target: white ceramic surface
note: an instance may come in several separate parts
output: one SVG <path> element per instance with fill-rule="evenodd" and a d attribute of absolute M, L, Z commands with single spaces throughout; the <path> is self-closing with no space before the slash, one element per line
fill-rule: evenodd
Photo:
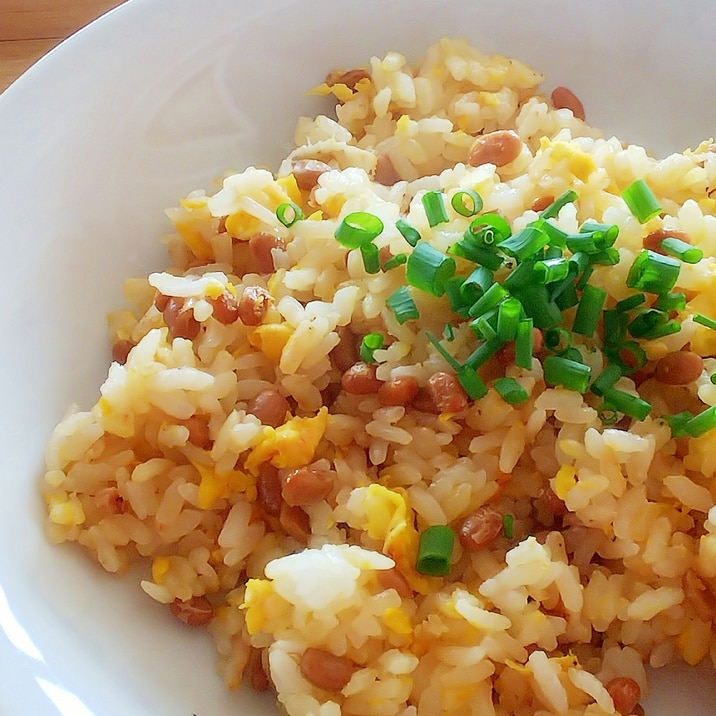
<path fill-rule="evenodd" d="M 695 144 L 716 131 L 716 105 L 713 101 L 716 5 L 708 0 L 651 1 L 487 0 L 447 3 L 436 0 L 204 0 L 132 0 L 61 45 L 0 97 L 0 240 L 5 258 L 0 309 L 0 437 L 0 714 L 45 716 L 213 716 L 277 714 L 273 706 L 246 693 L 228 694 L 215 674 L 210 639 L 180 627 L 130 581 L 104 575 L 76 547 L 52 548 L 44 541 L 38 484 L 44 442 L 71 401 L 90 406 L 109 363 L 104 315 L 120 302 L 123 278 L 161 267 L 165 256 L 156 238 L 168 227 L 161 210 L 195 187 L 207 186 L 222 169 L 260 163 L 274 167 L 290 145 L 296 116 L 316 112 L 321 105 L 305 93 L 333 66 L 349 67 L 387 49 L 401 49 L 414 58 L 441 35 L 465 36 L 482 49 L 520 57 L 547 73 L 546 87 L 567 84 L 583 98 L 590 119 L 607 130 L 663 153 Z M 712 670 L 658 675 L 648 714 L 706 716 L 716 712 L 716 678 Z"/>

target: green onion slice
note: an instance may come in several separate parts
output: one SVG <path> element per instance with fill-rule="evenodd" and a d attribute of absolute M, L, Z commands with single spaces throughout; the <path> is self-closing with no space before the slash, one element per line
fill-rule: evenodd
<path fill-rule="evenodd" d="M 492 271 L 483 266 L 479 266 L 461 283 L 460 290 L 460 295 L 463 300 L 471 305 L 475 303 L 490 287 L 494 282 L 494 275 Z"/>
<path fill-rule="evenodd" d="M 568 260 L 560 256 L 553 258 L 548 258 L 544 260 L 536 261 L 534 265 L 535 274 L 539 277 L 540 283 L 546 284 L 550 284 L 567 278 L 570 272 L 570 264 Z"/>
<path fill-rule="evenodd" d="M 716 320 L 715 320 L 700 313 L 696 313 L 693 317 L 694 322 L 704 326 L 713 330 L 716 330 Z"/>
<path fill-rule="evenodd" d="M 481 215 L 474 219 L 466 232 L 473 236 L 480 243 L 487 246 L 497 244 L 511 236 L 512 231 L 508 222 L 504 217 L 496 213 L 490 212 Z"/>
<path fill-rule="evenodd" d="M 660 242 L 660 246 L 666 253 L 679 259 L 685 263 L 691 264 L 695 264 L 702 260 L 703 256 L 703 251 L 699 248 L 694 246 L 675 237 L 667 237 Z"/>
<path fill-rule="evenodd" d="M 556 218 L 563 207 L 568 204 L 576 201 L 578 197 L 577 191 L 570 189 L 559 197 L 549 206 L 540 213 L 540 219 Z"/>
<path fill-rule="evenodd" d="M 424 530 L 420 536 L 416 566 L 416 570 L 422 574 L 432 576 L 444 576 L 450 573 L 451 565 L 451 557 L 454 549 L 455 537 L 454 531 L 448 525 L 433 525 Z"/>
<path fill-rule="evenodd" d="M 549 243 L 550 237 L 540 226 L 533 224 L 529 224 L 523 230 L 503 241 L 499 244 L 499 248 L 505 252 L 521 261 L 527 258 L 534 256 Z"/>
<path fill-rule="evenodd" d="M 647 308 L 639 311 L 636 316 L 629 324 L 628 331 L 634 338 L 641 338 L 665 324 L 669 318 L 668 313 L 654 308 Z"/>
<path fill-rule="evenodd" d="M 499 338 L 506 342 L 514 340 L 516 337 L 518 325 L 522 314 L 522 306 L 518 299 L 512 297 L 508 297 L 498 305 L 497 324 L 496 331 Z"/>
<path fill-rule="evenodd" d="M 334 235 L 340 244 L 350 249 L 354 249 L 371 242 L 383 231 L 384 227 L 383 223 L 379 217 L 367 212 L 353 212 L 345 217 L 337 228 Z"/>
<path fill-rule="evenodd" d="M 428 338 L 448 364 L 458 373 L 463 367 L 447 349 L 442 344 L 436 336 L 431 331 L 425 331 Z"/>
<path fill-rule="evenodd" d="M 544 377 L 546 383 L 553 386 L 560 386 L 577 392 L 584 393 L 588 389 L 591 373 L 591 369 L 589 366 L 579 362 L 554 355 L 550 355 L 543 361 Z"/>
<path fill-rule="evenodd" d="M 401 218 L 396 221 L 396 227 L 408 244 L 415 247 L 421 239 L 421 236 L 418 230 L 405 220 Z"/>
<path fill-rule="evenodd" d="M 577 308 L 572 329 L 574 332 L 589 337 L 593 336 L 599 323 L 607 297 L 607 292 L 600 288 L 588 284 L 584 288 L 582 296 Z"/>
<path fill-rule="evenodd" d="M 630 375 L 636 372 L 645 366 L 648 360 L 647 354 L 638 342 L 634 341 L 625 341 L 612 353 L 610 351 L 610 358 L 620 369 L 623 375 Z"/>
<path fill-rule="evenodd" d="M 473 400 L 477 400 L 485 396 L 488 391 L 487 387 L 482 379 L 476 370 L 464 364 L 457 372 L 458 379 L 468 395 Z"/>
<path fill-rule="evenodd" d="M 597 378 L 592 383 L 590 387 L 592 392 L 601 397 L 603 397 L 606 391 L 614 386 L 617 381 L 622 377 L 622 369 L 616 363 L 609 363 L 603 370 Z"/>
<path fill-rule="evenodd" d="M 634 261 L 629 271 L 626 281 L 628 287 L 651 293 L 662 294 L 670 292 L 678 279 L 680 268 L 680 262 L 675 258 L 659 254 L 648 249 L 644 249 Z"/>
<path fill-rule="evenodd" d="M 514 515 L 510 514 L 505 514 L 503 517 L 503 529 L 505 538 L 510 539 L 514 538 Z"/>
<path fill-rule="evenodd" d="M 519 320 L 515 342 L 515 361 L 518 366 L 531 371 L 534 347 L 534 335 L 533 322 L 531 318 L 528 318 Z"/>
<path fill-rule="evenodd" d="M 635 419 L 642 421 L 650 414 L 652 406 L 649 402 L 639 397 L 613 387 L 606 390 L 603 397 L 605 405 L 612 408 L 617 411 Z"/>
<path fill-rule="evenodd" d="M 463 217 L 470 217 L 476 215 L 482 210 L 483 204 L 482 199 L 478 193 L 471 189 L 464 189 L 456 192 L 451 199 L 451 204 L 454 210 Z"/>
<path fill-rule="evenodd" d="M 682 292 L 674 292 L 660 295 L 653 304 L 654 308 L 668 312 L 675 311 L 681 311 L 685 309 L 687 304 L 686 294 Z"/>
<path fill-rule="evenodd" d="M 399 253 L 387 260 L 382 266 L 382 271 L 389 271 L 398 267 L 405 264 L 408 258 L 407 254 L 403 253 Z"/>
<path fill-rule="evenodd" d="M 362 362 L 369 363 L 375 363 L 374 352 L 382 348 L 384 344 L 385 338 L 381 333 L 374 332 L 365 335 L 362 340 L 360 348 L 360 357 Z"/>
<path fill-rule="evenodd" d="M 614 309 L 620 312 L 627 312 L 645 303 L 646 297 L 644 293 L 637 293 L 617 302 Z"/>
<path fill-rule="evenodd" d="M 434 227 L 442 223 L 448 222 L 449 218 L 445 206 L 443 193 L 440 191 L 428 191 L 422 197 L 422 202 L 430 227 Z"/>
<path fill-rule="evenodd" d="M 386 304 L 393 312 L 398 323 L 402 324 L 409 320 L 419 318 L 420 314 L 416 304 L 410 293 L 409 289 L 405 286 L 401 286 L 386 300 Z"/>
<path fill-rule="evenodd" d="M 276 217 L 285 227 L 289 228 L 298 221 L 304 219 L 304 213 L 300 206 L 293 202 L 285 202 L 278 206 L 276 210 Z"/>
<path fill-rule="evenodd" d="M 515 378 L 509 377 L 503 377 L 495 380 L 493 384 L 499 395 L 509 404 L 516 405 L 524 402 L 529 398 L 529 394 L 519 382 Z"/>
<path fill-rule="evenodd" d="M 640 223 L 644 224 L 661 213 L 663 209 L 652 190 L 644 179 L 639 179 L 634 182 L 622 192 L 622 197 L 630 210 Z"/>
<path fill-rule="evenodd" d="M 557 326 L 547 330 L 544 335 L 544 344 L 548 349 L 557 354 L 562 354 L 572 346 L 572 332 L 561 326 Z"/>
<path fill-rule="evenodd" d="M 456 267 L 455 260 L 435 248 L 426 242 L 420 242 L 415 248 L 407 260 L 406 277 L 408 283 L 412 286 L 435 296 L 444 296 L 446 282 L 454 275 Z"/>
<path fill-rule="evenodd" d="M 381 269 L 380 262 L 380 251 L 374 243 L 368 242 L 359 247 L 366 273 L 373 275 L 379 273 Z"/>
<path fill-rule="evenodd" d="M 469 311 L 469 315 L 474 317 L 479 316 L 496 307 L 509 296 L 508 291 L 499 283 L 493 283 L 477 301 L 472 306 Z"/>

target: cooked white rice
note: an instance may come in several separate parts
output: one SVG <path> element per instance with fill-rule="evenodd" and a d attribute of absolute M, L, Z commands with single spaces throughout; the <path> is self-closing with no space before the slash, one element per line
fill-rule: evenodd
<path fill-rule="evenodd" d="M 693 320 L 696 314 L 716 316 L 715 153 L 711 142 L 662 159 L 600 133 L 538 93 L 541 76 L 517 60 L 484 56 L 461 41 L 441 40 L 415 68 L 396 52 L 372 60 L 364 71 L 333 77 L 315 91 L 337 97 L 336 118 L 299 119 L 294 150 L 275 174 L 254 167 L 228 177 L 214 196 L 195 191 L 168 213 L 177 230 L 167 239 L 171 268 L 127 284 L 128 299 L 139 309 L 111 315 L 112 342 L 129 354 L 112 363 L 98 403 L 86 412 L 75 408 L 58 424 L 47 447 L 44 488 L 50 540 L 83 544 L 107 571 L 121 573 L 138 561 L 151 562 L 152 577 L 140 587 L 188 624 L 207 626 L 216 639 L 220 669 L 229 687 L 273 688 L 289 716 L 432 716 L 642 713 L 636 701 L 648 692 L 645 665 L 660 667 L 674 659 L 716 661 L 713 621 L 716 597 L 716 432 L 676 438 L 663 416 L 716 406 L 716 332 Z M 539 216 L 539 210 L 571 188 L 579 195 L 552 222 L 568 233 L 590 220 L 618 226 L 619 264 L 597 265 L 588 283 L 607 291 L 607 309 L 636 292 L 625 281 L 646 236 L 664 227 L 683 232 L 706 256 L 682 267 L 674 291 L 685 292 L 689 304 L 675 315 L 682 329 L 666 338 L 638 339 L 649 361 L 637 374 L 621 377 L 615 387 L 651 403 L 650 415 L 605 425 L 601 397 L 545 384 L 542 352 L 529 369 L 492 358 L 479 370 L 490 390 L 455 413 L 435 411 L 422 397 L 432 375 L 454 371 L 426 336 L 454 325 L 454 338 L 442 344 L 462 364 L 481 342 L 445 299 L 413 291 L 421 318 L 400 324 L 386 301 L 406 280 L 404 266 L 368 275 L 360 251 L 346 249 L 333 235 L 351 212 L 369 212 L 384 222 L 375 244 L 394 256 L 412 251 L 395 224 L 402 217 L 441 252 L 460 239 L 472 220 L 453 211 L 448 200 L 461 188 L 479 192 L 486 212 L 499 212 L 517 232 Z M 469 552 L 456 540 L 447 576 L 429 576 L 415 570 L 419 536 L 430 525 L 449 525 L 458 533 L 468 517 L 485 505 L 514 522 L 482 549 Z M 385 335 L 386 344 L 375 352 L 377 380 L 414 379 L 421 390 L 418 400 L 386 406 L 375 391 L 357 395 L 342 388 L 338 350 L 372 331 Z M 468 163 L 475 137 L 499 130 L 516 132 L 519 152 L 504 166 Z M 705 358 L 687 385 L 669 385 L 657 378 L 659 360 L 679 350 Z M 304 467 L 329 479 L 327 491 L 301 505 L 288 505 L 287 477 Z M 638 178 L 647 180 L 663 211 L 642 225 L 622 199 L 623 190 Z M 233 303 L 249 286 L 265 298 L 260 321 L 220 320 L 218 299 Z M 276 425 L 263 424 L 252 401 L 265 390 L 281 393 L 287 409 Z M 606 364 L 601 327 L 595 338 L 573 337 L 594 379 Z M 444 192 L 449 219 L 431 228 L 421 199 L 427 190 Z M 317 159 L 330 165 L 309 189 L 299 189 L 295 175 L 300 159 Z M 154 297 L 186 307 L 194 336 L 183 338 Z M 516 406 L 503 400 L 492 382 L 503 375 L 514 378 L 530 397 Z M 275 270 L 264 272 L 250 240 L 261 232 L 280 240 L 269 256 Z M 277 219 L 277 209 L 290 201 L 307 217 L 287 227 Z M 571 326 L 575 308 L 567 308 L 563 325 Z M 266 484 L 279 485 L 274 505 Z M 458 258 L 458 273 L 475 268 Z M 624 700 L 624 683 L 638 696 Z"/>

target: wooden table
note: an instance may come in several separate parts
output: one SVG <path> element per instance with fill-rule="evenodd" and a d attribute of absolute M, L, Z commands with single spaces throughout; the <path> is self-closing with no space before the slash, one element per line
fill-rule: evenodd
<path fill-rule="evenodd" d="M 35 62 L 64 39 L 105 12 L 121 4 L 124 0 L 0 0 L 0 92 Z"/>

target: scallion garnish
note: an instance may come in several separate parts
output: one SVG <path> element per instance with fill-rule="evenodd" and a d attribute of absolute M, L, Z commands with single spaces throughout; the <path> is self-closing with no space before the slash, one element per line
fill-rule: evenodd
<path fill-rule="evenodd" d="M 422 202 L 430 227 L 434 227 L 439 224 L 448 222 L 449 218 L 447 212 L 444 201 L 444 194 L 440 191 L 428 191 L 422 197 Z"/>
<path fill-rule="evenodd" d="M 492 271 L 498 270 L 503 265 L 503 258 L 493 250 L 484 248 L 478 245 L 470 238 L 464 238 L 453 244 L 448 250 L 448 253 L 468 260 L 481 265 Z"/>
<path fill-rule="evenodd" d="M 560 196 L 554 202 L 541 212 L 540 219 L 556 218 L 563 207 L 567 204 L 575 202 L 578 197 L 577 191 L 570 189 Z"/>
<path fill-rule="evenodd" d="M 457 372 L 458 379 L 468 395 L 473 400 L 477 400 L 485 396 L 488 391 L 487 387 L 482 379 L 476 370 L 464 364 Z"/>
<path fill-rule="evenodd" d="M 487 291 L 494 282 L 494 276 L 492 271 L 483 266 L 479 266 L 461 283 L 460 290 L 461 298 L 471 306 Z"/>
<path fill-rule="evenodd" d="M 498 213 L 489 212 L 479 216 L 472 221 L 466 233 L 472 236 L 480 245 L 488 247 L 501 242 L 510 237 L 512 232 L 509 224 L 505 218 Z"/>
<path fill-rule="evenodd" d="M 618 312 L 627 312 L 645 303 L 646 297 L 644 293 L 637 293 L 617 302 L 615 308 Z"/>
<path fill-rule="evenodd" d="M 622 197 L 630 210 L 640 223 L 644 224 L 662 212 L 662 207 L 652 190 L 644 179 L 639 179 L 623 190 Z"/>
<path fill-rule="evenodd" d="M 604 348 L 607 353 L 618 348 L 623 343 L 626 338 L 629 321 L 629 316 L 625 313 L 614 310 L 605 310 L 603 316 L 603 320 Z"/>
<path fill-rule="evenodd" d="M 384 227 L 382 220 L 376 215 L 366 212 L 354 212 L 345 216 L 341 223 L 337 228 L 334 235 L 338 242 L 347 248 L 354 249 L 371 242 L 383 231 Z"/>
<path fill-rule="evenodd" d="M 445 338 L 448 342 L 452 342 L 455 338 L 454 329 L 453 325 L 451 323 L 447 323 L 444 328 L 443 334 Z"/>
<path fill-rule="evenodd" d="M 289 228 L 298 221 L 304 219 L 304 213 L 300 206 L 293 202 L 285 202 L 278 206 L 276 210 L 276 216 L 280 223 Z"/>
<path fill-rule="evenodd" d="M 579 362 L 554 355 L 550 355 L 543 361 L 544 377 L 546 383 L 553 386 L 560 386 L 583 394 L 588 389 L 591 374 L 591 370 L 590 366 Z"/>
<path fill-rule="evenodd" d="M 407 260 L 406 275 L 407 282 L 414 287 L 438 297 L 445 294 L 445 283 L 454 275 L 456 266 L 455 260 L 435 248 L 427 242 L 420 242 L 415 248 Z"/>
<path fill-rule="evenodd" d="M 681 329 L 681 323 L 677 320 L 670 320 L 663 324 L 655 327 L 645 333 L 642 337 L 647 340 L 654 340 L 678 333 Z"/>
<path fill-rule="evenodd" d="M 454 210 L 463 217 L 470 217 L 476 215 L 482 210 L 483 204 L 482 199 L 478 193 L 471 189 L 464 189 L 456 192 L 451 199 L 451 204 Z"/>
<path fill-rule="evenodd" d="M 379 273 L 381 269 L 380 262 L 380 251 L 375 244 L 371 242 L 368 242 L 361 245 L 359 248 L 366 273 L 373 275 Z"/>
<path fill-rule="evenodd" d="M 567 278 L 570 270 L 570 265 L 567 259 L 561 257 L 549 258 L 542 260 L 536 261 L 534 265 L 535 275 L 539 277 L 539 281 L 544 284 L 550 284 Z"/>
<path fill-rule="evenodd" d="M 675 311 L 681 311 L 685 309 L 687 302 L 685 293 L 681 292 L 661 294 L 653 304 L 654 308 L 668 312 Z"/>
<path fill-rule="evenodd" d="M 675 237 L 667 237 L 660 242 L 660 246 L 666 253 L 679 259 L 685 263 L 691 264 L 695 264 L 702 260 L 703 256 L 703 251 L 699 248 L 694 246 Z"/>
<path fill-rule="evenodd" d="M 680 268 L 680 262 L 675 258 L 659 254 L 648 249 L 644 249 L 634 261 L 629 271 L 626 281 L 628 287 L 651 293 L 662 294 L 670 292 L 678 279 Z"/>
<path fill-rule="evenodd" d="M 647 308 L 639 311 L 636 316 L 630 323 L 628 327 L 628 331 L 634 338 L 641 338 L 658 328 L 664 325 L 668 320 L 668 313 L 654 308 Z"/>
<path fill-rule="evenodd" d="M 505 252 L 521 261 L 522 260 L 533 256 L 547 245 L 550 239 L 548 234 L 538 225 L 530 224 L 518 233 L 511 236 L 499 244 L 499 248 Z"/>
<path fill-rule="evenodd" d="M 622 374 L 620 367 L 616 364 L 610 362 L 592 383 L 590 387 L 591 391 L 602 398 L 606 391 L 614 386 L 617 381 L 621 378 Z"/>
<path fill-rule="evenodd" d="M 375 363 L 374 353 L 383 347 L 385 339 L 381 333 L 374 332 L 365 335 L 362 340 L 359 353 L 361 361 L 368 363 Z"/>
<path fill-rule="evenodd" d="M 529 394 L 519 382 L 514 377 L 503 377 L 495 380 L 493 384 L 499 395 L 509 404 L 516 405 L 524 402 L 529 398 Z"/>
<path fill-rule="evenodd" d="M 408 257 L 408 255 L 404 253 L 399 253 L 387 260 L 382 266 L 382 271 L 389 271 L 400 266 L 406 264 Z"/>
<path fill-rule="evenodd" d="M 622 390 L 613 387 L 606 390 L 603 397 L 606 406 L 610 407 L 619 412 L 635 419 L 642 421 L 650 414 L 652 406 L 649 402 L 639 397 Z"/>
<path fill-rule="evenodd" d="M 469 315 L 475 317 L 479 316 L 496 307 L 510 295 L 501 283 L 493 283 L 473 305 L 469 311 Z"/>
<path fill-rule="evenodd" d="M 422 574 L 432 576 L 445 576 L 450 572 L 452 555 L 455 541 L 455 533 L 448 525 L 432 525 L 422 532 L 420 536 L 416 565 L 416 570 Z"/>
<path fill-rule="evenodd" d="M 462 292 L 462 288 L 465 278 L 461 276 L 454 276 L 445 282 L 445 293 L 447 296 L 452 310 L 462 318 L 469 318 L 468 310 L 474 301 L 466 299 Z"/>
<path fill-rule="evenodd" d="M 398 323 L 402 324 L 409 320 L 419 318 L 420 314 L 416 304 L 410 293 L 409 289 L 405 286 L 401 286 L 386 300 L 386 304 L 393 312 Z"/>
<path fill-rule="evenodd" d="M 505 514 L 503 517 L 503 527 L 504 535 L 506 539 L 512 539 L 514 536 L 514 515 L 510 514 Z"/>
<path fill-rule="evenodd" d="M 607 292 L 600 288 L 588 284 L 584 288 L 581 300 L 578 305 L 572 329 L 575 332 L 589 337 L 593 336 L 600 320 L 607 297 Z"/>
<path fill-rule="evenodd" d="M 550 297 L 549 292 L 546 286 L 539 284 L 529 284 L 513 291 L 513 295 L 520 300 L 527 316 L 532 318 L 535 326 L 543 330 L 560 324 L 562 320 L 562 313 L 558 306 Z"/>
<path fill-rule="evenodd" d="M 562 354 L 572 346 L 572 333 L 563 327 L 558 326 L 545 331 L 544 337 L 544 343 L 547 349 L 557 354 Z"/>
<path fill-rule="evenodd" d="M 405 220 L 401 218 L 396 221 L 396 227 L 403 237 L 411 246 L 415 247 L 421 239 L 421 236 L 418 230 Z"/>
<path fill-rule="evenodd" d="M 496 330 L 498 337 L 505 342 L 510 341 L 515 339 L 519 322 L 522 315 L 522 305 L 515 297 L 508 297 L 498 305 L 497 326 Z"/>
<path fill-rule="evenodd" d="M 610 358 L 620 369 L 623 375 L 631 375 L 645 366 L 648 360 L 647 354 L 638 342 L 634 341 L 625 341 L 619 345 L 615 352 L 611 353 Z"/>
<path fill-rule="evenodd" d="M 426 334 L 428 338 L 448 364 L 458 373 L 463 367 L 447 349 L 442 344 L 432 332 L 426 330 Z"/>
<path fill-rule="evenodd" d="M 531 371 L 534 346 L 534 335 L 533 322 L 531 318 L 520 319 L 518 324 L 515 342 L 515 361 L 518 366 Z"/>
<path fill-rule="evenodd" d="M 476 370 L 494 356 L 497 352 L 505 343 L 495 336 L 485 341 L 467 358 L 464 364 Z"/>
<path fill-rule="evenodd" d="M 715 320 L 700 313 L 693 314 L 693 320 L 697 323 L 713 330 L 716 330 L 716 320 Z"/>

